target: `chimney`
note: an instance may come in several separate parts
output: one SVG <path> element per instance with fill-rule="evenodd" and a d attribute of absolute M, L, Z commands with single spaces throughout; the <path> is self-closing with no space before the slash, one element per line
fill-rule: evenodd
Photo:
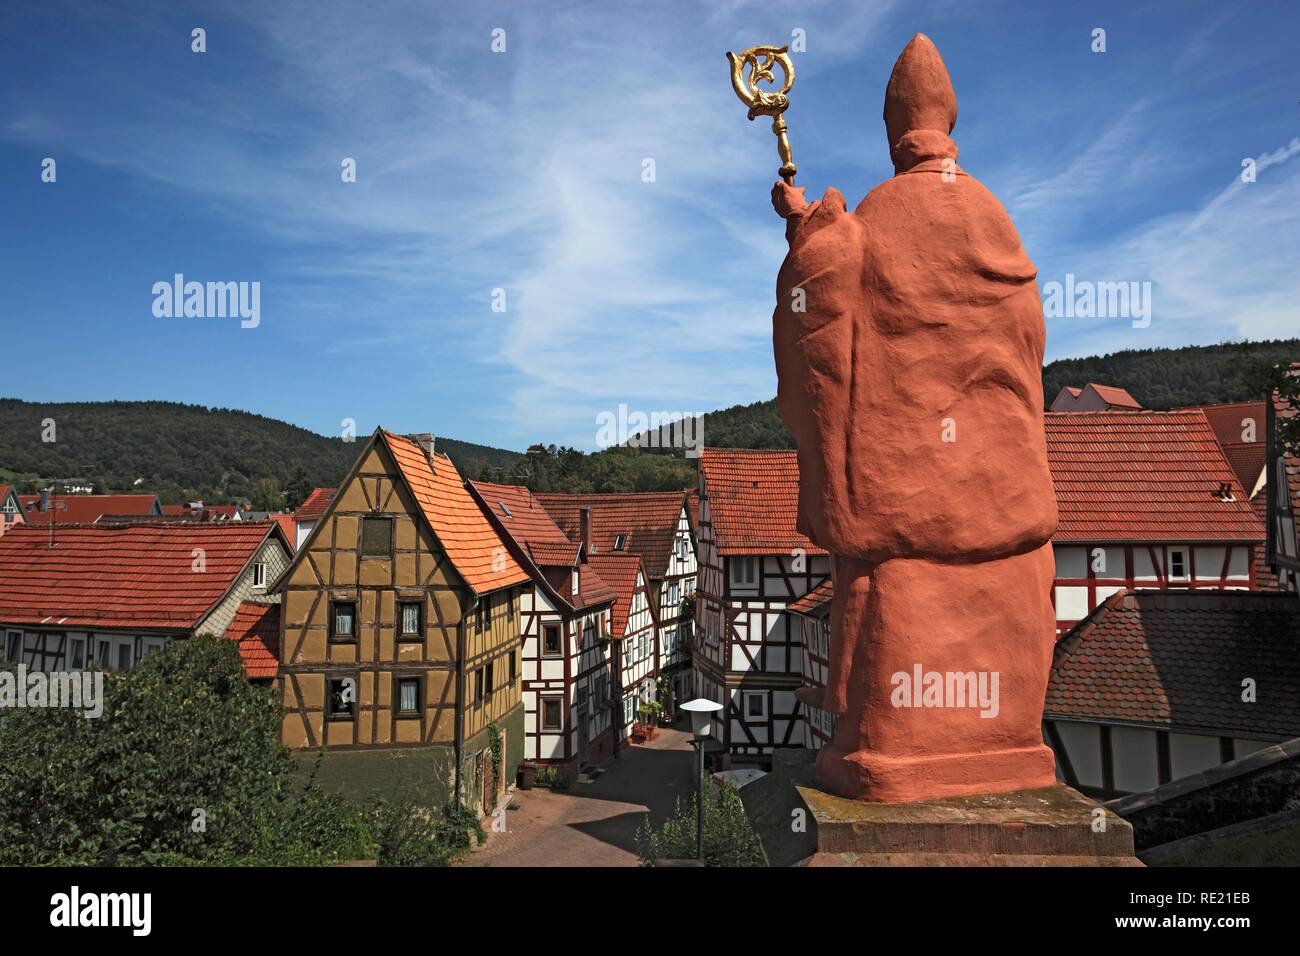
<path fill-rule="evenodd" d="M 46 488 L 41 491 L 38 507 L 38 511 L 43 513 L 48 511 L 50 507 L 50 488 Z"/>
<path fill-rule="evenodd" d="M 580 542 L 585 552 L 588 554 L 592 553 L 591 540 L 591 510 L 590 506 L 580 506 Z"/>
<path fill-rule="evenodd" d="M 431 433 L 416 433 L 408 436 L 421 447 L 432 469 L 434 465 L 435 443 L 435 436 Z"/>

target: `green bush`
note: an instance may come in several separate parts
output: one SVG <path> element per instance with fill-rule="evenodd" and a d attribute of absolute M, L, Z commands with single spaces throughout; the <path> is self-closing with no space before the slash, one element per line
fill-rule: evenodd
<path fill-rule="evenodd" d="M 195 865 L 320 866 L 351 859 L 377 859 L 382 866 L 445 866 L 469 847 L 472 834 L 487 839 L 473 812 L 453 804 L 436 811 L 411 798 L 362 806 L 315 783 L 323 752 L 305 783 L 295 782 L 295 762 L 277 738 L 283 711 L 272 690 L 248 683 L 235 642 L 207 636 L 177 642 L 128 671 L 104 673 L 103 715 L 90 720 L 67 708 L 16 709 L 0 715 L 0 865 Z"/>
<path fill-rule="evenodd" d="M 765 865 L 762 852 L 736 789 L 726 785 L 711 785 L 706 788 L 704 811 L 704 861 L 707 866 L 726 867 L 752 867 Z M 693 794 L 689 802 L 678 798 L 672 815 L 657 832 L 651 827 L 648 816 L 638 829 L 635 838 L 637 856 L 643 865 L 652 865 L 657 859 L 694 859 L 697 855 L 697 799 Z"/>

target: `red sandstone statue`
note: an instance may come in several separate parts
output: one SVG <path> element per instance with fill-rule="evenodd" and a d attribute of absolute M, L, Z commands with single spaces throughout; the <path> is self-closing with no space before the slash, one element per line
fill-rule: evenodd
<path fill-rule="evenodd" d="M 778 181 L 773 190 L 773 206 L 787 221 L 789 252 L 778 277 L 774 338 L 780 412 L 797 441 L 801 474 L 799 529 L 836 556 L 830 669 L 824 691 L 801 690 L 800 699 L 840 715 L 834 741 L 818 754 L 818 780 L 835 794 L 890 803 L 1046 786 L 1055 782 L 1052 752 L 1042 743 L 1041 714 L 1056 625 L 1049 596 L 1055 567 L 1049 540 L 1058 518 L 1045 449 L 1041 376 L 1045 331 L 1035 269 L 999 201 L 955 163 L 956 97 L 934 43 L 918 33 L 895 63 L 885 96 L 884 117 L 896 176 L 873 189 L 852 213 L 834 188 L 810 206 L 800 190 Z"/>

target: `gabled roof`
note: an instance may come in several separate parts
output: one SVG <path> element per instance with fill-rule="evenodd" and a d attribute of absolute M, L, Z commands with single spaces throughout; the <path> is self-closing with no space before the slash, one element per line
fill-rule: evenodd
<path fill-rule="evenodd" d="M 239 606 L 226 631 L 225 636 L 238 642 L 240 654 L 248 677 L 254 679 L 274 678 L 278 674 L 280 604 L 260 604 L 244 600 Z"/>
<path fill-rule="evenodd" d="M 121 494 L 117 495 L 50 495 L 49 510 L 41 512 L 39 506 L 40 496 L 23 496 L 24 504 L 31 503 L 31 507 L 25 508 L 25 520 L 30 524 L 47 526 L 52 522 L 58 525 L 95 523 L 102 515 L 125 516 L 161 516 L 163 511 L 156 495 L 148 494 Z"/>
<path fill-rule="evenodd" d="M 1294 594 L 1206 590 L 1188 591 L 1137 591 L 1114 593 L 1068 633 L 1057 646 L 1045 701 L 1046 717 L 1136 724 L 1250 738 L 1291 738 L 1300 736 L 1300 602 Z M 1244 677 L 1257 681 L 1257 700 L 1251 704 L 1242 701 Z"/>
<path fill-rule="evenodd" d="M 296 522 L 293 515 L 278 513 L 272 513 L 267 516 L 267 520 L 271 521 L 276 524 L 285 535 L 291 545 L 295 543 L 296 527 Z"/>
<path fill-rule="evenodd" d="M 833 597 L 833 578 L 828 578 L 802 597 L 787 606 L 786 610 L 792 613 L 820 617 L 829 611 L 829 605 Z"/>
<path fill-rule="evenodd" d="M 580 542 L 580 509 L 585 506 L 591 509 L 591 544 L 593 553 L 617 553 L 615 546 L 619 534 L 626 536 L 622 551 L 641 556 L 648 577 L 657 580 L 663 578 L 669 566 L 674 539 L 685 499 L 685 491 L 598 494 L 538 493 L 537 498 L 570 540 Z"/>
<path fill-rule="evenodd" d="M 469 481 L 468 488 L 501 534 L 507 537 L 537 572 L 534 576 L 548 591 L 552 599 L 571 608 L 584 608 L 614 600 L 615 591 L 592 566 L 579 564 L 580 545 L 567 537 L 529 489 L 524 486 Z M 579 594 L 573 595 L 568 578 L 575 566 L 579 569 Z"/>
<path fill-rule="evenodd" d="M 1092 383 L 1090 383 L 1085 387 L 1092 390 L 1105 402 L 1109 409 L 1141 410 L 1142 406 L 1126 389 Z"/>
<path fill-rule="evenodd" d="M 193 630 L 230 589 L 239 574 L 271 534 L 286 544 L 275 525 L 268 522 L 181 522 L 57 526 L 54 547 L 50 547 L 50 528 L 21 524 L 0 537 L 0 622 L 51 626 Z M 200 572 L 194 564 L 201 557 L 204 564 Z"/>
<path fill-rule="evenodd" d="M 700 467 L 708 500 L 714 538 L 722 555 L 787 554 L 800 547 L 808 554 L 822 555 L 828 553 L 796 530 L 799 472 L 796 451 L 706 448 L 701 450 Z"/>
<path fill-rule="evenodd" d="M 1219 445 L 1203 412 L 1198 409 L 1175 411 L 1045 413 L 1047 451 L 1061 520 L 1053 540 L 1062 541 L 1177 540 L 1262 541 L 1264 532 Z M 1224 501 L 1216 492 L 1226 483 L 1236 500 Z"/>
<path fill-rule="evenodd" d="M 638 572 L 642 572 L 642 559 L 637 554 L 621 554 L 605 552 L 590 555 L 588 561 L 590 567 L 595 569 L 601 580 L 612 587 L 616 595 L 611 612 L 610 635 L 618 640 L 625 635 L 636 590 Z M 654 615 L 653 602 L 649 602 L 652 620 Z"/>
<path fill-rule="evenodd" d="M 317 519 L 322 515 L 337 492 L 337 488 L 318 487 L 314 489 L 294 513 L 295 519 L 300 521 Z"/>
<path fill-rule="evenodd" d="M 449 457 L 442 453 L 435 453 L 432 463 L 418 443 L 406 437 L 381 430 L 380 435 L 393 457 L 421 511 L 460 577 L 478 595 L 527 581 L 529 576 L 513 555 L 463 483 Z"/>
<path fill-rule="evenodd" d="M 1200 406 L 1217 438 L 1243 490 L 1249 495 L 1254 491 L 1265 466 L 1267 455 L 1266 430 L 1267 402 L 1261 400 L 1216 404 Z"/>

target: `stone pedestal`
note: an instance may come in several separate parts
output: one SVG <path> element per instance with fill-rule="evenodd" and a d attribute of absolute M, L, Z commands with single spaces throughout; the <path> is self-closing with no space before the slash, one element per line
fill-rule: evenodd
<path fill-rule="evenodd" d="M 1094 801 L 1063 785 L 988 795 L 976 795 L 897 804 L 867 803 L 834 796 L 817 787 L 809 751 L 779 751 L 769 778 L 740 790 L 772 865 L 845 866 L 1141 866 L 1134 853 L 1132 828 L 1127 822 Z M 807 827 L 802 834 L 788 822 L 805 810 Z"/>

